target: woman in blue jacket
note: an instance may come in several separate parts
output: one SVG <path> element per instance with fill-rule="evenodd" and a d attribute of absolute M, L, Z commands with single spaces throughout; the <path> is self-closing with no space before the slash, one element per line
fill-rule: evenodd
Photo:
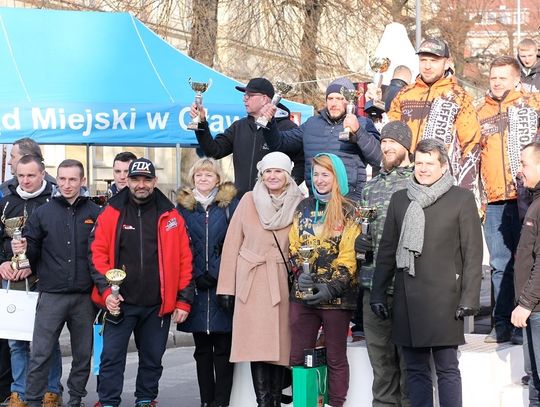
<path fill-rule="evenodd" d="M 179 191 L 177 197 L 177 208 L 184 218 L 192 244 L 193 260 L 193 278 L 196 287 L 194 300 L 188 319 L 176 328 L 181 331 L 192 332 L 195 344 L 194 356 L 196 363 L 201 402 L 201 407 L 221 407 L 228 406 L 232 386 L 233 364 L 229 362 L 231 343 L 232 315 L 219 306 L 216 297 L 216 289 L 222 248 L 230 219 L 238 203 L 237 192 L 233 184 L 229 182 L 222 182 L 223 178 L 218 163 L 212 158 L 202 158 L 196 162 L 190 170 L 189 177 L 195 188 L 184 188 Z"/>

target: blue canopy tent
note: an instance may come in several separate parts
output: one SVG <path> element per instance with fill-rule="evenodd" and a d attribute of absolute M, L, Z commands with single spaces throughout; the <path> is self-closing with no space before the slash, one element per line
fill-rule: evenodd
<path fill-rule="evenodd" d="M 239 92 L 234 89 L 238 82 L 190 58 L 167 43 L 130 14 L 7 8 L 0 8 L 0 61 L 0 142 L 9 143 L 21 137 L 31 137 L 42 144 L 66 144 L 143 146 L 194 146 L 197 142 L 193 132 L 185 128 L 189 122 L 189 108 L 194 98 L 194 93 L 188 83 L 189 76 L 195 81 L 214 81 L 211 87 L 204 95 L 204 105 L 209 111 L 210 128 L 214 134 L 223 131 L 236 119 L 245 115 Z M 289 102 L 284 103 L 304 121 L 314 113 L 311 106 Z"/>

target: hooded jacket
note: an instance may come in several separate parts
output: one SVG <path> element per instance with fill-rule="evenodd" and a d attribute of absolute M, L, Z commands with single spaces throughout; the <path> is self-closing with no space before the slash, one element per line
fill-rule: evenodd
<path fill-rule="evenodd" d="M 519 155 L 522 148 L 532 140 L 525 139 L 522 143 L 518 136 L 520 129 L 516 127 L 516 142 L 509 144 L 509 108 L 514 108 L 518 110 L 525 108 L 531 108 L 522 117 L 530 120 L 533 126 L 535 121 L 537 129 L 540 116 L 540 95 L 513 90 L 504 96 L 502 100 L 498 100 L 489 93 L 485 96 L 484 104 L 478 110 L 482 136 L 480 144 L 481 148 L 480 169 L 483 192 L 488 203 L 506 200 L 513 200 L 518 198 L 515 180 L 511 170 L 511 164 L 516 172 L 519 165 Z"/>
<path fill-rule="evenodd" d="M 193 279 L 196 284 L 195 296 L 190 314 L 185 322 L 177 326 L 179 330 L 187 332 L 230 332 L 232 328 L 232 316 L 217 304 L 216 288 L 224 240 L 232 216 L 238 204 L 237 191 L 231 182 L 220 184 L 218 192 L 213 201 L 205 210 L 201 204 L 197 202 L 190 188 L 183 188 L 177 195 L 178 209 L 185 220 L 192 247 L 193 257 Z M 210 288 L 208 281 L 213 283 Z M 204 285 L 198 281 L 205 281 Z"/>
<path fill-rule="evenodd" d="M 161 304 L 159 312 L 160 316 L 171 313 L 177 308 L 186 311 L 190 311 L 193 294 L 193 289 L 191 285 L 192 269 L 192 255 L 189 245 L 189 240 L 185 227 L 184 220 L 163 193 L 157 187 L 154 191 L 158 213 L 157 227 L 158 231 L 158 251 Z M 105 274 L 109 269 L 120 268 L 117 254 L 119 242 L 119 234 L 123 225 L 123 211 L 128 202 L 130 193 L 129 188 L 125 188 L 111 198 L 99 216 L 89 241 L 89 255 L 92 277 L 95 285 L 92 294 L 92 300 L 98 305 L 105 308 L 105 301 L 111 290 L 105 278 Z M 134 254 L 144 255 L 139 249 L 134 247 Z"/>
<path fill-rule="evenodd" d="M 530 68 L 526 68 L 518 56 L 517 59 L 519 63 L 521 68 L 520 72 L 521 80 L 522 85 L 526 91 L 531 93 L 536 92 L 540 92 L 540 56 L 537 60 L 536 64 Z"/>

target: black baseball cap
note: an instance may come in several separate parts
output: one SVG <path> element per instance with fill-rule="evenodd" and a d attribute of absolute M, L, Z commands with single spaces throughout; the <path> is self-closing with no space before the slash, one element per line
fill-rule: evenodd
<path fill-rule="evenodd" d="M 128 170 L 128 177 L 144 176 L 148 178 L 155 178 L 156 174 L 154 165 L 151 161 L 145 158 L 138 158 L 130 163 Z"/>
<path fill-rule="evenodd" d="M 273 97 L 275 92 L 272 83 L 268 80 L 264 78 L 252 78 L 245 87 L 239 86 L 235 86 L 236 89 L 242 92 L 246 92 L 259 93 L 263 94 L 271 98 Z"/>
<path fill-rule="evenodd" d="M 449 52 L 449 48 L 446 42 L 440 39 L 436 38 L 428 38 L 422 42 L 416 53 L 417 54 L 430 54 L 441 57 L 449 58 L 450 54 Z"/>

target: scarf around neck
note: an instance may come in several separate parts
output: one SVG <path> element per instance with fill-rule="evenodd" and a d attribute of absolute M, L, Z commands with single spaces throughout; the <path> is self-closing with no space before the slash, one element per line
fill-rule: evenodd
<path fill-rule="evenodd" d="M 412 174 L 407 183 L 407 196 L 411 200 L 404 217 L 396 253 L 396 259 L 397 267 L 403 269 L 408 272 L 411 276 L 415 277 L 415 269 L 414 264 L 415 258 L 420 256 L 422 252 L 424 240 L 425 222 L 425 215 L 423 209 L 430 206 L 434 203 L 453 186 L 454 179 L 449 170 L 447 170 L 440 179 L 430 186 L 421 185 L 417 182 Z"/>
<path fill-rule="evenodd" d="M 262 181 L 257 181 L 253 189 L 252 195 L 254 202 L 262 227 L 266 230 L 278 230 L 290 225 L 293 219 L 295 209 L 299 203 L 304 197 L 301 191 L 291 178 L 285 191 L 278 197 L 271 195 Z"/>
<path fill-rule="evenodd" d="M 214 187 L 207 196 L 202 195 L 195 187 L 192 191 L 195 199 L 195 200 L 201 204 L 205 211 L 208 207 L 214 200 L 218 192 L 218 187 Z"/>
<path fill-rule="evenodd" d="M 40 195 L 45 189 L 47 185 L 47 181 L 43 180 L 41 187 L 36 191 L 31 193 L 23 190 L 22 189 L 20 185 L 17 186 L 16 191 L 19 196 L 23 199 L 25 200 L 32 199 Z"/>

